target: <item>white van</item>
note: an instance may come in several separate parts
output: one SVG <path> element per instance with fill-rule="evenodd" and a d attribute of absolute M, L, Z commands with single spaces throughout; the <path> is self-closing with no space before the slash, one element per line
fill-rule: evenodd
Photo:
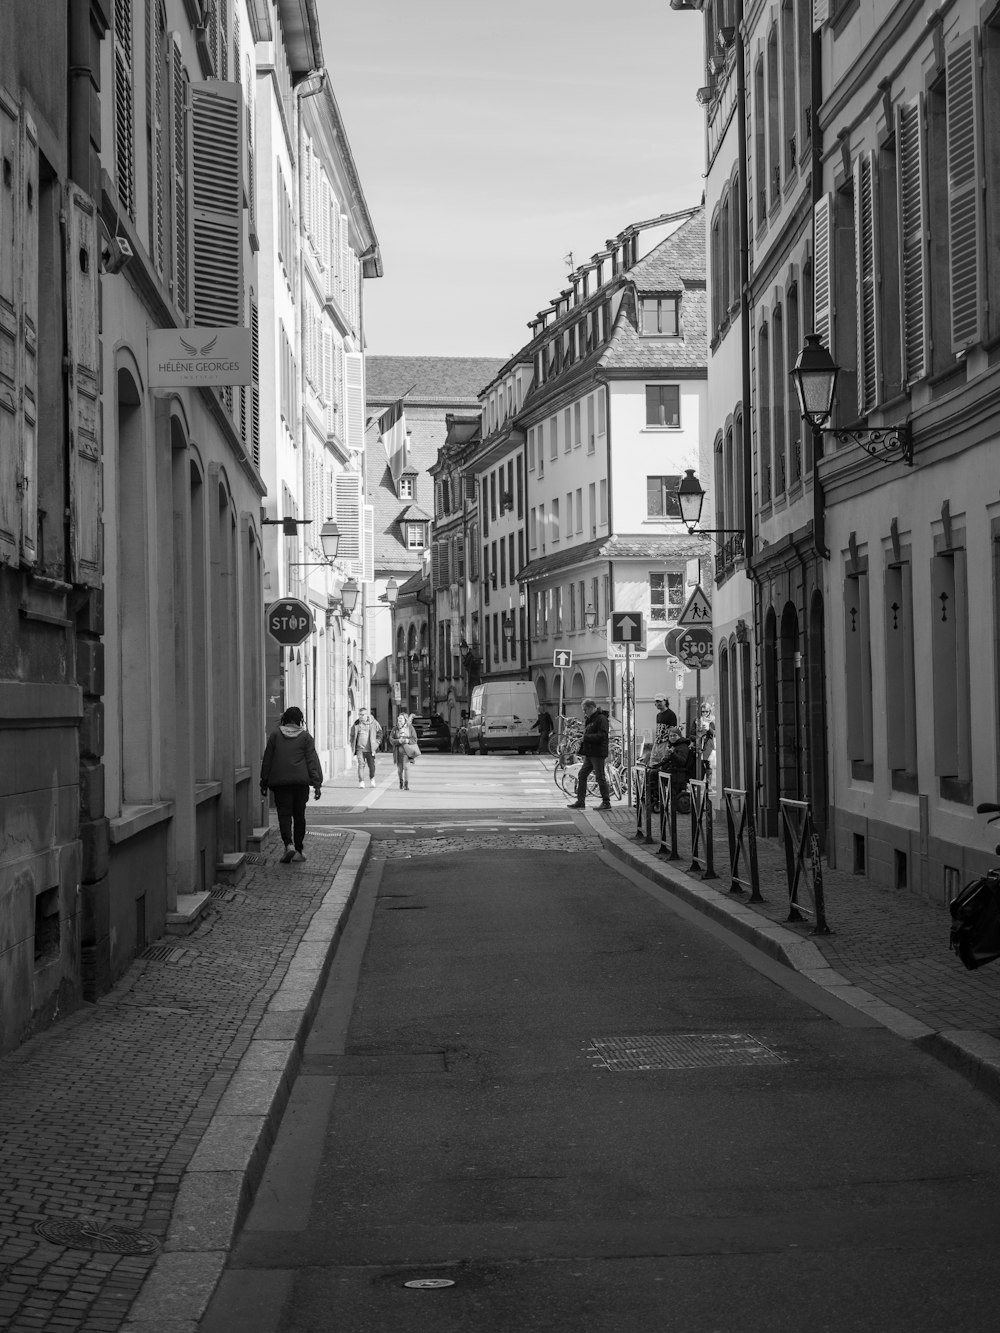
<path fill-rule="evenodd" d="M 540 708 L 536 687 L 532 682 L 511 680 L 487 681 L 473 688 L 469 708 L 468 733 L 470 750 L 483 754 L 504 749 L 515 750 L 521 754 L 537 749 L 539 732 L 532 729 L 537 719 Z"/>

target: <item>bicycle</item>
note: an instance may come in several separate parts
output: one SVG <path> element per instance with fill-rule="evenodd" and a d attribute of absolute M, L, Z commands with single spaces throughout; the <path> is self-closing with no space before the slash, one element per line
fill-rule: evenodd
<path fill-rule="evenodd" d="M 568 748 L 570 753 L 575 753 L 583 736 L 584 725 L 582 720 L 560 715 L 558 729 L 552 732 L 549 738 L 548 745 L 549 753 L 554 756 L 562 755 Z"/>
<path fill-rule="evenodd" d="M 576 797 L 579 774 L 584 758 L 575 751 L 557 756 L 553 777 L 554 782 L 567 796 Z M 610 794 L 617 800 L 621 800 L 625 789 L 625 775 L 622 744 L 620 737 L 613 737 L 609 744 L 609 754 L 605 761 L 605 774 Z M 596 774 L 592 771 L 587 778 L 587 794 L 594 797 L 600 794 Z"/>
<path fill-rule="evenodd" d="M 949 903 L 952 922 L 950 933 L 950 946 L 968 970 L 974 970 L 1000 957 L 1000 867 L 992 866 L 982 875 L 966 884 Z M 976 808 L 978 814 L 991 814 L 988 824 L 1000 820 L 1000 805 L 993 803 L 979 803 Z M 1000 855 L 1000 844 L 995 850 Z"/>

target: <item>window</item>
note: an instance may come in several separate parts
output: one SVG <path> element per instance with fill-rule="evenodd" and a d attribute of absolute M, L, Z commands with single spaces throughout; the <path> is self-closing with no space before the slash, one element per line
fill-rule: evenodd
<path fill-rule="evenodd" d="M 590 533 L 591 537 L 596 536 L 596 483 L 590 483 L 589 488 L 589 513 Z"/>
<path fill-rule="evenodd" d="M 398 497 L 401 499 L 414 499 L 414 478 L 411 476 L 402 476 L 398 482 Z"/>
<path fill-rule="evenodd" d="M 558 499 L 553 499 L 551 505 L 551 540 L 554 543 L 560 539 L 560 505 Z"/>
<path fill-rule="evenodd" d="M 422 550 L 426 544 L 425 539 L 425 524 L 422 522 L 410 522 L 406 524 L 406 540 L 407 548 L 413 550 Z"/>
<path fill-rule="evenodd" d="M 677 296 L 641 298 L 641 334 L 645 336 L 679 336 L 679 312 L 680 298 Z"/>
<path fill-rule="evenodd" d="M 558 453 L 558 416 L 553 416 L 550 421 L 549 426 L 550 448 L 550 460 L 556 460 Z"/>
<path fill-rule="evenodd" d="M 969 616 L 965 535 L 955 531 L 935 538 L 935 554 L 931 563 L 931 639 L 935 705 L 933 718 L 935 771 L 943 798 L 968 803 L 972 798 L 972 717 L 970 688 Z"/>
<path fill-rule="evenodd" d="M 563 444 L 564 452 L 569 452 L 573 448 L 571 417 L 571 411 L 568 407 L 563 414 L 563 433 L 564 439 Z"/>
<path fill-rule="evenodd" d="M 864 556 L 858 558 L 855 565 L 847 570 L 844 584 L 845 680 L 847 757 L 852 761 L 852 776 L 870 781 L 873 776 L 873 718 L 868 559 Z"/>
<path fill-rule="evenodd" d="M 676 621 L 683 608 L 684 602 L 684 576 L 682 571 L 651 571 L 649 576 L 650 594 L 650 622 L 663 623 Z"/>
<path fill-rule="evenodd" d="M 532 473 L 535 469 L 535 433 L 534 428 L 530 428 L 527 437 L 528 459 L 528 471 Z"/>
<path fill-rule="evenodd" d="M 544 477 L 544 464 L 545 460 L 544 453 L 544 423 L 540 423 L 537 428 L 537 450 L 538 478 Z"/>
<path fill-rule="evenodd" d="M 577 604 L 576 589 L 576 584 L 571 582 L 569 586 L 569 630 L 574 632 L 577 628 L 577 619 L 576 608 Z"/>
<path fill-rule="evenodd" d="M 599 512 L 601 525 L 606 526 L 608 522 L 608 487 L 606 479 L 601 479 L 599 486 L 600 507 Z"/>
<path fill-rule="evenodd" d="M 680 518 L 680 509 L 676 493 L 681 479 L 679 475 L 669 475 L 665 476 L 647 476 L 647 517 Z"/>
<path fill-rule="evenodd" d="M 578 535 L 583 532 L 583 515 L 582 488 L 576 489 L 576 500 L 575 511 L 576 515 L 575 530 Z"/>
<path fill-rule="evenodd" d="M 604 392 L 599 390 L 596 396 L 597 402 L 597 436 L 602 438 L 606 433 L 606 420 L 607 404 Z"/>
<path fill-rule="evenodd" d="M 646 428 L 680 428 L 679 409 L 679 385 L 646 385 Z"/>
<path fill-rule="evenodd" d="M 593 453 L 595 448 L 594 409 L 594 395 L 590 394 L 586 401 L 586 419 L 587 449 L 588 453 Z"/>
<path fill-rule="evenodd" d="M 892 774 L 892 787 L 916 790 L 915 782 L 907 783 L 906 778 L 915 779 L 917 770 L 917 712 L 915 694 L 914 638 L 910 555 L 908 547 L 905 552 L 901 549 L 899 562 L 888 565 L 885 572 L 884 599 L 887 762 Z"/>

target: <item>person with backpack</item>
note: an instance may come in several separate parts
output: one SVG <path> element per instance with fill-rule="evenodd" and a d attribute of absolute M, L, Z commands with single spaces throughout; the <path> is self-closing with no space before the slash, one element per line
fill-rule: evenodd
<path fill-rule="evenodd" d="M 301 708 L 294 706 L 285 709 L 278 726 L 268 737 L 260 768 L 260 788 L 262 795 L 273 792 L 278 815 L 279 831 L 285 849 L 279 860 L 283 863 L 306 860 L 303 848 L 306 827 L 305 811 L 312 785 L 316 801 L 321 800 L 323 775 L 312 736 L 304 726 L 304 717 Z"/>
<path fill-rule="evenodd" d="M 678 726 L 668 728 L 667 737 L 668 748 L 666 755 L 659 765 L 660 770 L 670 774 L 672 797 L 676 809 L 682 813 L 689 807 L 690 796 L 686 789 L 689 780 L 695 776 L 697 759 L 695 748 Z"/>

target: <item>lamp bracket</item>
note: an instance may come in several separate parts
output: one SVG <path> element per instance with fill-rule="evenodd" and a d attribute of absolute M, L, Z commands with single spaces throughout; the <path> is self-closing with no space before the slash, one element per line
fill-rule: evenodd
<path fill-rule="evenodd" d="M 870 456 L 881 462 L 891 462 L 899 459 L 908 467 L 913 466 L 913 447 L 912 432 L 909 422 L 900 425 L 861 430 L 839 428 L 829 429 L 840 444 L 857 444 Z"/>

